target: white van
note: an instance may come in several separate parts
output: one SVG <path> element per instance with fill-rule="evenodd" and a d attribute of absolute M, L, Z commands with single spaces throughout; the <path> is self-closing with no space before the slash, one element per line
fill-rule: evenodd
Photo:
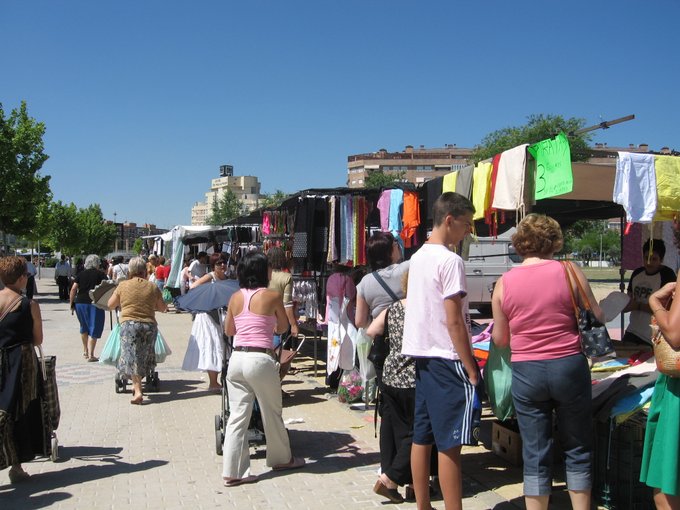
<path fill-rule="evenodd" d="M 476 310 L 485 315 L 491 315 L 491 298 L 493 287 L 500 276 L 522 261 L 521 257 L 517 255 L 511 243 L 510 238 L 517 229 L 513 228 L 495 238 L 483 237 L 473 238 L 469 245 L 469 250 L 464 250 L 463 256 L 465 260 L 467 285 L 468 289 L 469 307 Z"/>

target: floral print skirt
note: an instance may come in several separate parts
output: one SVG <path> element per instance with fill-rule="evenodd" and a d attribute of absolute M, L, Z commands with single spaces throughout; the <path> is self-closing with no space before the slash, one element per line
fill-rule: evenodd
<path fill-rule="evenodd" d="M 118 361 L 118 368 L 119 374 L 128 377 L 135 376 L 144 377 L 154 372 L 156 365 L 154 347 L 158 329 L 156 324 L 152 323 L 133 321 L 125 321 L 121 323 L 120 334 L 121 354 Z"/>

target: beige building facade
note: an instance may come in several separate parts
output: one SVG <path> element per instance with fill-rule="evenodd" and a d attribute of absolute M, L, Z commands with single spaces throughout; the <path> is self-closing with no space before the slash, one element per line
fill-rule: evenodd
<path fill-rule="evenodd" d="M 242 213 L 245 214 L 259 207 L 261 198 L 261 184 L 256 176 L 233 176 L 233 167 L 227 165 L 220 166 L 220 177 L 211 180 L 210 190 L 205 193 L 205 201 L 201 202 L 196 202 L 192 208 L 191 215 L 191 225 L 205 225 L 215 203 L 219 201 L 229 189 L 233 192 L 243 205 L 243 209 Z"/>
<path fill-rule="evenodd" d="M 389 175 L 403 175 L 403 180 L 418 185 L 432 179 L 460 169 L 470 164 L 470 159 L 473 149 L 458 147 L 454 144 L 449 144 L 442 148 L 431 148 L 407 146 L 403 152 L 389 152 L 384 149 L 371 153 L 352 155 L 348 157 L 348 164 L 347 187 L 352 188 L 363 188 L 366 177 L 370 172 L 379 171 Z"/>

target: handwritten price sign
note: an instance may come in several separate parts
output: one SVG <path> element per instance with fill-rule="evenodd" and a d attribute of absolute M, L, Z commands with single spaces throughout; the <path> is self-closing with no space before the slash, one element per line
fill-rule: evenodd
<path fill-rule="evenodd" d="M 573 188 L 573 180 L 569 142 L 563 132 L 555 137 L 539 142 L 528 147 L 530 153 L 536 161 L 536 177 L 535 196 L 537 200 L 560 195 L 571 192 Z"/>

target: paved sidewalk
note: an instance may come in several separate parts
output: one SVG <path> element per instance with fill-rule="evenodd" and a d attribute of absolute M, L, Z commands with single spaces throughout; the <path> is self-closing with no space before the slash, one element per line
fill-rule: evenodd
<path fill-rule="evenodd" d="M 174 353 L 159 368 L 160 392 L 147 394 L 147 405 L 130 406 L 130 393 L 114 393 L 114 368 L 84 361 L 76 316 L 72 316 L 67 303 L 60 302 L 49 270 L 44 270 L 38 285 L 45 332 L 44 353 L 56 355 L 62 418 L 57 434 L 60 442 L 60 459 L 55 463 L 43 458 L 24 465 L 32 480 L 22 485 L 10 485 L 5 470 L 0 476 L 0 507 L 4 509 L 51 508 L 162 508 L 315 509 L 360 509 L 390 505 L 372 492 L 379 464 L 378 440 L 374 438 L 373 412 L 355 411 L 333 398 L 326 398 L 321 366 L 318 378 L 313 377 L 312 359 L 301 355 L 295 364 L 297 372 L 286 377 L 283 388 L 291 396 L 284 398 L 284 420 L 302 419 L 288 426 L 295 455 L 306 457 L 308 465 L 300 470 L 276 473 L 264 467 L 264 448 L 253 450 L 253 472 L 260 475 L 258 483 L 225 489 L 221 483 L 221 459 L 215 452 L 214 417 L 220 413 L 220 396 L 206 392 L 207 378 L 199 372 L 185 372 L 180 369 L 191 327 L 190 314 L 158 314 L 159 327 Z M 464 449 L 465 509 L 521 509 L 521 469 L 513 468 L 483 446 Z M 554 499 L 560 509 L 566 500 L 563 489 Z M 108 324 L 96 351 L 100 353 L 109 330 Z M 485 420 L 486 443 L 488 447 L 490 422 Z M 400 508 L 415 508 L 415 503 L 403 503 Z M 434 501 L 435 508 L 444 508 L 443 501 Z M 312 342 L 308 343 L 305 353 L 312 353 Z"/>

